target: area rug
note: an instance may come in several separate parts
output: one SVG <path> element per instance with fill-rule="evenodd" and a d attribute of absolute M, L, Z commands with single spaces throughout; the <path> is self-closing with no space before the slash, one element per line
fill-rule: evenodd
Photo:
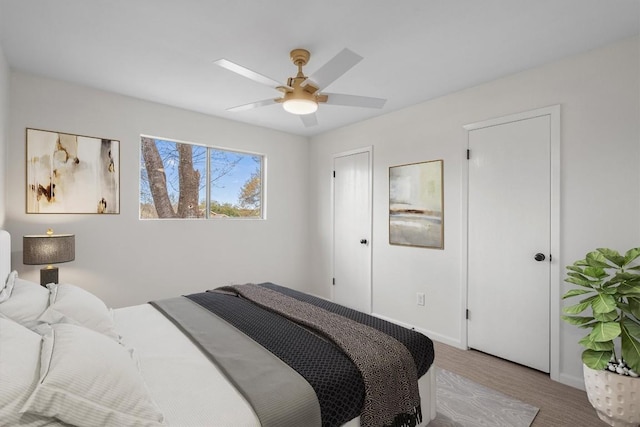
<path fill-rule="evenodd" d="M 481 426 L 502 427 L 526 427 L 530 426 L 538 412 L 538 408 L 510 397 L 446 370 L 437 368 L 437 417 L 429 423 L 427 427 L 477 427 Z"/>

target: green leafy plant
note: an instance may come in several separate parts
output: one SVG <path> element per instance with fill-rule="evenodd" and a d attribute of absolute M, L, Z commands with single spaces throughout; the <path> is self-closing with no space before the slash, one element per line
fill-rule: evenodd
<path fill-rule="evenodd" d="M 573 325 L 592 330 L 578 342 L 587 349 L 582 354 L 582 362 L 590 368 L 598 370 L 606 368 L 611 358 L 617 361 L 616 348 L 621 349 L 621 358 L 634 371 L 640 373 L 640 267 L 633 262 L 640 257 L 640 247 L 629 250 L 623 255 L 612 249 L 601 248 L 587 254 L 585 258 L 577 261 L 572 265 L 566 267 L 568 271 L 566 281 L 579 287 L 564 293 L 563 299 L 579 296 L 586 297 L 576 304 L 564 308 L 562 319 Z M 592 316 L 577 315 L 590 308 Z"/>

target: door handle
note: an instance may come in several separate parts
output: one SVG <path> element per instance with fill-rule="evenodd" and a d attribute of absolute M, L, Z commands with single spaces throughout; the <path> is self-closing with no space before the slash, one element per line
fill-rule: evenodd
<path fill-rule="evenodd" d="M 361 238 L 360 243 L 366 245 L 368 243 L 367 239 L 362 239 Z"/>
<path fill-rule="evenodd" d="M 535 260 L 539 262 L 544 261 L 546 259 L 545 255 L 541 253 L 537 253 L 534 257 Z"/>

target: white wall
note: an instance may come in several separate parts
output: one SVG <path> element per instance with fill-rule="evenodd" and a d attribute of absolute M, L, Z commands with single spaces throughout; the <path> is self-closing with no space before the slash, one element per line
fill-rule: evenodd
<path fill-rule="evenodd" d="M 4 227 L 6 212 L 6 185 L 7 155 L 8 117 L 9 111 L 9 91 L 10 69 L 3 52 L 2 46 L 0 44 L 0 228 Z"/>
<path fill-rule="evenodd" d="M 466 260 L 461 239 L 463 173 L 466 167 L 464 155 L 467 141 L 463 125 L 556 104 L 561 104 L 561 254 L 554 254 L 564 278 L 564 267 L 596 247 L 607 246 L 624 250 L 640 244 L 640 137 L 639 125 L 640 97 L 639 39 L 633 38 L 604 48 L 494 81 L 364 122 L 311 138 L 311 209 L 311 275 L 315 292 L 328 297 L 331 293 L 332 262 L 331 257 L 331 160 L 333 154 L 373 144 L 374 182 L 373 203 L 373 312 L 414 326 L 428 333 L 434 339 L 460 346 L 467 340 L 462 336 L 464 319 L 462 301 L 466 291 L 466 281 L 461 276 L 462 263 Z M 388 242 L 388 166 L 444 158 L 445 250 L 392 246 Z M 582 382 L 579 340 L 585 332 L 562 323 L 560 333 L 560 381 L 579 386 Z M 427 303 L 425 307 L 416 306 L 416 292 L 425 292 Z M 561 304 L 559 295 L 554 295 L 552 304 Z M 523 340 L 528 326 L 523 325 Z"/>
<path fill-rule="evenodd" d="M 271 281 L 303 290 L 308 273 L 307 230 L 308 203 L 307 190 L 308 140 L 304 138 L 54 80 L 13 72 L 10 87 L 11 109 L 9 119 L 8 176 L 10 180 L 6 224 L 13 237 L 13 267 L 25 278 L 39 282 L 39 267 L 22 265 L 22 235 L 43 233 L 50 226 L 58 233 L 74 233 L 76 237 L 76 261 L 59 265 L 60 281 L 78 284 L 103 298 L 108 305 L 116 307 L 213 288 L 224 284 L 254 281 Z M 141 134 L 264 153 L 267 158 L 267 220 L 168 220 L 142 221 L 138 219 L 139 193 L 139 155 Z M 36 128 L 119 140 L 121 144 L 120 197 L 120 215 L 52 214 L 25 214 L 25 128 Z"/>
<path fill-rule="evenodd" d="M 76 234 L 76 261 L 60 265 L 61 281 L 80 284 L 116 307 L 191 292 L 225 283 L 269 280 L 325 296 L 331 293 L 331 155 L 371 144 L 374 148 L 373 299 L 373 312 L 427 330 L 432 338 L 455 345 L 464 343 L 462 297 L 467 290 L 460 273 L 464 258 L 461 249 L 463 155 L 466 144 L 465 124 L 555 104 L 562 105 L 561 176 L 561 253 L 555 259 L 564 266 L 595 247 L 608 246 L 623 250 L 640 242 L 640 91 L 639 42 L 636 38 L 492 82 L 312 138 L 309 146 L 307 139 L 13 71 L 8 97 L 6 93 L 8 68 L 0 58 L 0 119 L 10 108 L 8 125 L 4 125 L 8 147 L 6 172 L 7 208 L 0 207 L 6 228 L 13 234 L 14 267 L 26 278 L 38 281 L 38 268 L 21 264 L 21 235 L 42 232 L 48 227 Z M 139 134 L 148 134 L 260 152 L 268 155 L 268 221 L 138 221 Z M 121 140 L 121 213 L 117 215 L 25 215 L 25 130 L 27 126 Z M 436 250 L 388 245 L 388 166 L 432 159 L 444 159 L 445 185 L 445 250 Z M 562 324 L 560 334 L 560 372 L 565 383 L 581 383 L 578 340 L 584 331 Z M 415 303 L 415 292 L 426 292 L 427 305 L 419 308 Z M 0 188 L 5 175 L 0 168 Z"/>

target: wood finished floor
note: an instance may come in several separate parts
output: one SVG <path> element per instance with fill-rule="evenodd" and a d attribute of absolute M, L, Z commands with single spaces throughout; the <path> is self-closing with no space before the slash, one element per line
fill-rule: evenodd
<path fill-rule="evenodd" d="M 540 408 L 532 427 L 602 427 L 607 425 L 597 417 L 594 409 L 589 403 L 585 392 L 551 380 L 547 374 L 498 358 L 473 350 L 465 351 L 434 341 L 435 353 L 435 365 L 465 377 L 485 386 L 522 401 Z"/>

